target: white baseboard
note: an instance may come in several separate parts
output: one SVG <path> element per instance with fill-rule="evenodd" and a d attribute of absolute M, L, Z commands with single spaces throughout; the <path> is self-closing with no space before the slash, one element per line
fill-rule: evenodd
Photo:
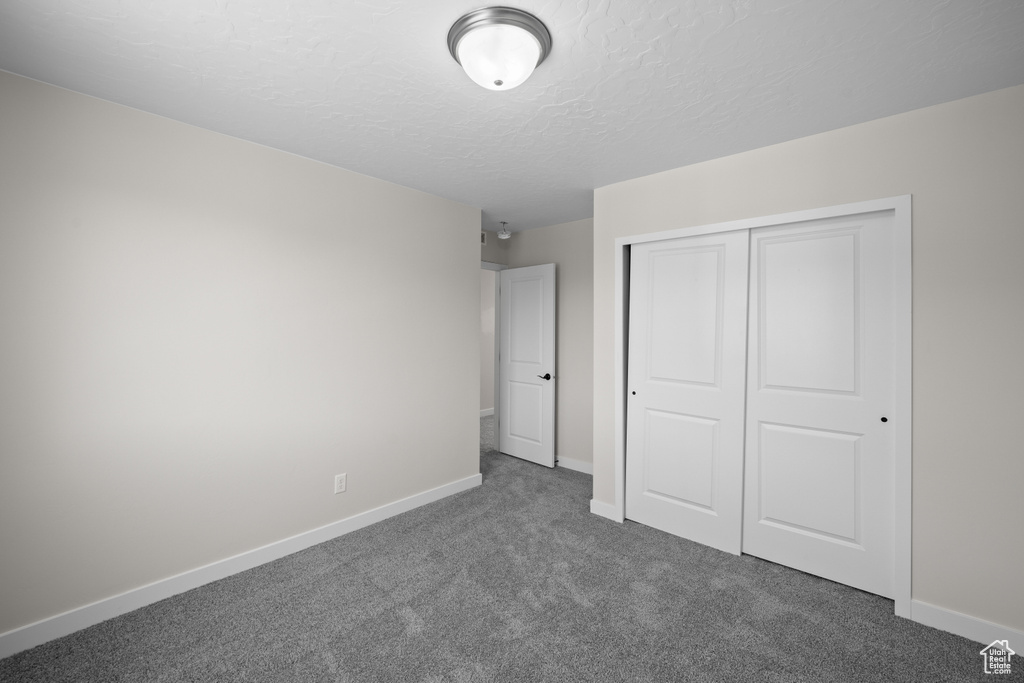
<path fill-rule="evenodd" d="M 558 457 L 556 459 L 556 466 L 591 475 L 593 475 L 593 466 L 591 462 L 568 458 Z"/>
<path fill-rule="evenodd" d="M 1000 625 L 968 615 L 917 600 L 911 600 L 911 620 L 935 628 L 959 635 L 987 646 L 995 640 L 1009 640 L 1012 647 L 1020 651 L 1024 646 L 1024 631 Z"/>
<path fill-rule="evenodd" d="M 0 635 L 0 659 L 164 599 L 283 557 L 433 502 L 480 485 L 483 476 L 476 474 L 309 531 L 146 585 L 25 626 Z"/>
<path fill-rule="evenodd" d="M 494 413 L 494 408 L 489 408 L 491 409 L 484 409 L 480 410 L 480 417 L 483 418 L 483 417 L 492 416 Z"/>
<path fill-rule="evenodd" d="M 601 502 L 591 498 L 590 507 L 591 513 L 598 515 L 619 523 L 623 523 L 624 519 L 619 513 L 617 508 L 613 505 Z"/>

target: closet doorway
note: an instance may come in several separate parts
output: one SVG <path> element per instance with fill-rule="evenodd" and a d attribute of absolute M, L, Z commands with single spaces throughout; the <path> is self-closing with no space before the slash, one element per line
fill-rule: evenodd
<path fill-rule="evenodd" d="M 909 197 L 899 199 L 647 236 L 628 244 L 628 357 L 624 357 L 624 517 L 734 553 L 744 552 L 898 600 L 903 582 L 909 587 Z"/>

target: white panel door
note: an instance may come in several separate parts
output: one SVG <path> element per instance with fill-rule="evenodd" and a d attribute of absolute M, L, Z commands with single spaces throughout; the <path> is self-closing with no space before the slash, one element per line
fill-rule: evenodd
<path fill-rule="evenodd" d="M 743 231 L 633 245 L 631 250 L 626 475 L 626 518 L 739 555 L 741 544 L 748 233 Z"/>
<path fill-rule="evenodd" d="M 555 459 L 555 264 L 538 265 L 500 271 L 499 294 L 499 395 L 498 418 L 499 448 L 500 452 L 553 468 Z"/>
<path fill-rule="evenodd" d="M 891 425 L 894 392 L 892 360 L 892 211 L 752 230 L 751 240 L 745 487 L 743 552 L 888 597 L 894 594 L 894 441 Z"/>

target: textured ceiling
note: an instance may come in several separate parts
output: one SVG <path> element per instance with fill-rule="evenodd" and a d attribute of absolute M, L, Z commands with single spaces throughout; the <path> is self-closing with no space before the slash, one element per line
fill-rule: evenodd
<path fill-rule="evenodd" d="M 0 69 L 291 152 L 482 208 L 487 230 L 503 219 L 515 230 L 591 217 L 593 189 L 607 184 L 1024 82 L 1024 0 L 521 0 L 513 4 L 542 18 L 553 34 L 553 52 L 526 84 L 507 92 L 491 92 L 474 85 L 447 53 L 446 31 L 458 17 L 482 4 L 475 0 L 0 0 Z"/>

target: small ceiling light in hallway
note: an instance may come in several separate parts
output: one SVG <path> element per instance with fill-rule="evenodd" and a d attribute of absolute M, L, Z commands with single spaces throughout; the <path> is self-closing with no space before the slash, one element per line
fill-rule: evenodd
<path fill-rule="evenodd" d="M 544 61 L 551 48 L 551 36 L 544 24 L 532 14 L 510 7 L 490 7 L 473 11 L 460 18 L 450 29 L 447 40 L 450 53 L 474 82 L 490 90 L 508 90 L 525 82 L 540 63 Z"/>

